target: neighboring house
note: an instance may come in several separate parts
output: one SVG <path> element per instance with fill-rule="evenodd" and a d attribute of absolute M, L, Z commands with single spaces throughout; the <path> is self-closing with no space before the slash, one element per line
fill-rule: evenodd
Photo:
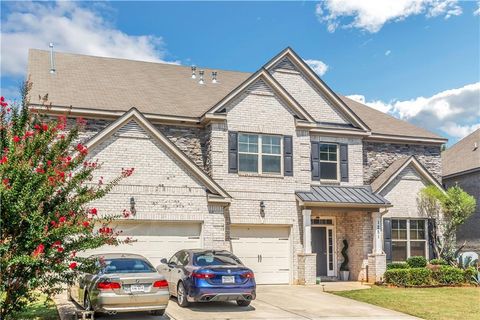
<path fill-rule="evenodd" d="M 480 129 L 478 129 L 449 148 L 442 153 L 443 169 L 443 182 L 446 188 L 453 186 L 457 184 L 466 192 L 475 197 L 477 204 L 476 210 L 470 218 L 461 226 L 457 232 L 457 245 L 460 246 L 465 243 L 464 251 L 474 251 L 480 254 Z"/>
<path fill-rule="evenodd" d="M 31 109 L 43 109 L 51 115 L 68 113 L 70 118 L 81 116 L 89 121 L 81 137 L 89 148 L 89 157 L 104 164 L 96 174 L 107 179 L 117 176 L 122 168 L 135 167 L 135 173 L 94 205 L 104 214 L 114 214 L 133 207 L 136 215 L 116 223 L 125 236 L 132 236 L 139 241 L 127 246 L 109 247 L 104 250 L 143 253 L 155 264 L 181 248 L 200 247 L 231 250 L 255 271 L 257 283 L 315 283 L 317 277 L 332 278 L 338 276 L 344 239 L 348 240 L 351 280 L 381 281 L 388 260 L 402 260 L 411 255 L 429 255 L 427 222 L 418 213 L 415 200 L 420 187 L 441 180 L 441 146 L 446 140 L 432 133 L 334 93 L 291 48 L 286 48 L 253 74 L 219 70 L 201 70 L 183 66 L 59 53 L 55 55 L 55 72 L 50 73 L 50 57 L 48 51 L 30 50 L 28 72 L 33 83 L 31 98 L 48 93 L 50 105 L 47 109 L 32 99 Z M 386 226 L 384 254 L 383 222 Z"/>

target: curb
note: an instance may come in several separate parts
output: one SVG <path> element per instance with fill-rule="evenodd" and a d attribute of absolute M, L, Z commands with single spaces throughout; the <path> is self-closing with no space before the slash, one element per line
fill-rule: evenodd
<path fill-rule="evenodd" d="M 53 300 L 57 308 L 57 310 L 59 314 L 60 320 L 70 320 L 75 319 L 75 311 L 78 310 L 77 306 L 66 298 L 66 292 L 64 291 L 60 293 L 53 297 Z"/>

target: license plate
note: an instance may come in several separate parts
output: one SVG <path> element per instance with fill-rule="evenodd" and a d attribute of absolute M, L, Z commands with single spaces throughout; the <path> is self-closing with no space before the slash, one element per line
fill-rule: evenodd
<path fill-rule="evenodd" d="M 235 283 L 235 277 L 233 276 L 222 276 L 222 283 L 227 284 Z"/>
<path fill-rule="evenodd" d="M 145 290 L 144 285 L 131 285 L 130 288 L 130 292 L 133 293 L 140 292 L 144 292 Z"/>

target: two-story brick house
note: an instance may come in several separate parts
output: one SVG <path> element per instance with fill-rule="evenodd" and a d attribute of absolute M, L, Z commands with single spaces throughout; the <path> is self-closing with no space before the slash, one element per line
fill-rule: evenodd
<path fill-rule="evenodd" d="M 55 54 L 55 70 L 51 70 L 50 53 L 38 50 L 30 50 L 28 72 L 33 83 L 31 109 L 45 109 L 32 98 L 48 93 L 51 106 L 45 111 L 53 116 L 68 113 L 69 117 L 84 117 L 88 123 L 81 137 L 90 150 L 89 157 L 103 163 L 97 174 L 107 179 L 116 176 L 122 168 L 135 167 L 135 173 L 95 204 L 102 214 L 113 214 L 129 208 L 135 209 L 135 216 L 116 223 L 125 236 L 132 236 L 138 241 L 130 245 L 103 249 L 109 251 L 137 252 L 146 255 L 155 265 L 181 248 L 200 247 L 231 250 L 256 272 L 257 283 L 314 283 L 317 277 L 337 277 L 342 259 L 343 240 L 348 240 L 351 280 L 381 280 L 387 260 L 400 260 L 412 255 L 429 255 L 428 223 L 418 212 L 415 199 L 419 190 L 427 184 L 439 184 L 441 169 L 440 147 L 446 139 L 336 94 L 315 74 L 293 50 L 286 48 L 253 74 L 240 72 L 194 68 L 182 66 L 60 53 Z"/>

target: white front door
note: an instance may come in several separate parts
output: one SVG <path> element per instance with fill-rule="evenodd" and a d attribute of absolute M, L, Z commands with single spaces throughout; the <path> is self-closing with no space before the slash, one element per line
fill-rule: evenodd
<path fill-rule="evenodd" d="M 272 226 L 231 226 L 231 239 L 232 251 L 245 265 L 253 270 L 257 284 L 288 284 L 290 281 L 290 227 L 280 226 L 282 227 Z"/>
<path fill-rule="evenodd" d="M 112 225 L 123 231 L 118 238 L 120 240 L 130 237 L 137 241 L 127 244 L 122 244 L 118 246 L 106 246 L 93 250 L 88 250 L 86 254 L 109 253 L 131 253 L 143 255 L 150 260 L 154 267 L 160 264 L 161 258 L 169 259 L 174 253 L 182 249 L 186 249 L 201 248 L 201 223 L 181 222 L 143 221 L 128 220 L 130 221 L 123 221 L 113 222 Z"/>

